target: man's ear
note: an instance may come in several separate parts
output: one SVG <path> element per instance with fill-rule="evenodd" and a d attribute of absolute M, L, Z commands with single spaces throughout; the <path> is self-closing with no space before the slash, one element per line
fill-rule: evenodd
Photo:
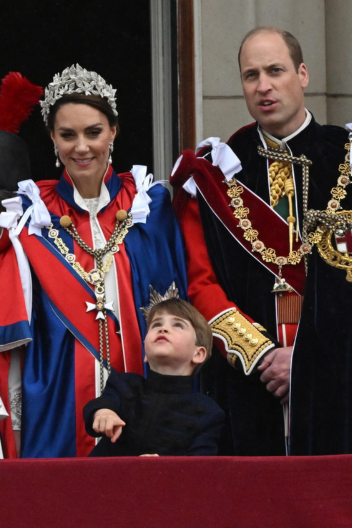
<path fill-rule="evenodd" d="M 195 364 L 199 364 L 203 362 L 204 362 L 207 353 L 205 347 L 203 346 L 197 346 L 195 349 L 194 355 L 192 359 L 192 363 Z"/>
<path fill-rule="evenodd" d="M 309 82 L 309 75 L 307 67 L 304 63 L 301 63 L 298 69 L 298 74 L 300 78 L 300 82 L 303 89 L 304 89 L 308 86 Z"/>

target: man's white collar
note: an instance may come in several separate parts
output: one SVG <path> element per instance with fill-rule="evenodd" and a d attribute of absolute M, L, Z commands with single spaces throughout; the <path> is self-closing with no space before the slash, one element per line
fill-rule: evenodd
<path fill-rule="evenodd" d="M 306 109 L 305 108 L 306 116 L 305 120 L 303 123 L 295 132 L 288 136 L 282 139 L 279 139 L 275 137 L 266 131 L 261 127 L 260 126 L 258 127 L 262 134 L 278 144 L 280 149 L 282 150 L 286 150 L 287 146 L 286 145 L 288 141 L 292 139 L 304 130 L 309 124 L 312 118 L 312 116 L 310 112 Z"/>

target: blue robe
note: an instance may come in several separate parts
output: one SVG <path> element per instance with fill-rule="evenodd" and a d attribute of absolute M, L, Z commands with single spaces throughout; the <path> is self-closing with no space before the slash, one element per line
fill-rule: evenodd
<path fill-rule="evenodd" d="M 97 395 L 95 367 L 99 354 L 99 340 L 98 323 L 95 319 L 97 312 L 86 312 L 86 302 L 96 303 L 94 291 L 69 264 L 54 244 L 48 229 L 43 228 L 41 237 L 34 234 L 28 235 L 28 225 L 23 228 L 19 238 L 30 263 L 33 283 L 33 302 L 31 323 L 25 315 L 24 301 L 19 284 L 19 274 L 11 245 L 3 248 L 2 258 L 11 258 L 11 265 L 7 267 L 7 284 L 14 284 L 15 299 L 9 299 L 9 311 L 0 315 L 0 346 L 11 348 L 14 343 L 32 339 L 25 349 L 23 371 L 22 446 L 22 457 L 63 457 L 86 456 L 95 444 L 84 430 L 82 411 L 84 404 Z M 143 373 L 143 342 L 146 331 L 146 324 L 140 308 L 150 305 L 150 285 L 163 296 L 174 281 L 182 299 L 186 297 L 186 279 L 182 243 L 177 223 L 173 215 L 168 191 L 160 185 L 154 185 L 148 190 L 150 212 L 145 223 L 134 223 L 115 257 L 114 263 L 118 279 L 120 313 L 118 319 L 110 311 L 108 318 L 112 370 Z M 74 190 L 70 179 L 65 172 L 60 181 L 44 181 L 37 184 L 41 192 L 41 196 L 50 214 L 53 227 L 59 230 L 59 236 L 87 272 L 95 267 L 93 258 L 80 248 L 59 224 L 60 216 L 70 216 L 80 235 L 89 246 L 94 247 L 88 213 L 74 201 Z M 116 212 L 120 209 L 130 210 L 136 194 L 135 181 L 130 173 L 116 175 L 111 167 L 103 179 L 111 197 L 109 204 L 98 213 L 97 217 L 106 240 L 110 238 L 116 223 Z M 22 195 L 24 211 L 32 202 Z M 6 237 L 3 237 L 2 246 L 6 246 Z M 13 294 L 8 290 L 8 298 Z"/>

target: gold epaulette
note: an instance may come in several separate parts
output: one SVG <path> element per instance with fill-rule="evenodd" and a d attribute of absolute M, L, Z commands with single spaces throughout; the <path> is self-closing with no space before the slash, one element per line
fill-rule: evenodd
<path fill-rule="evenodd" d="M 226 350 L 228 354 L 228 361 L 231 366 L 235 366 L 236 357 L 240 358 L 245 374 L 250 374 L 261 356 L 273 347 L 273 342 L 260 332 L 259 328 L 265 330 L 263 327 L 257 326 L 249 322 L 237 309 L 234 308 L 220 315 L 215 319 L 209 322 L 214 336 L 221 338 L 225 342 Z"/>

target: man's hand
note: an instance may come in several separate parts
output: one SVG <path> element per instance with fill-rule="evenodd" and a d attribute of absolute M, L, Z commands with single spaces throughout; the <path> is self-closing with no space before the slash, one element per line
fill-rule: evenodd
<path fill-rule="evenodd" d="M 159 455 L 157 454 L 143 454 L 138 456 L 142 457 L 159 457 Z"/>
<path fill-rule="evenodd" d="M 288 347 L 276 348 L 266 354 L 262 362 L 258 367 L 258 370 L 262 372 L 260 379 L 265 384 L 268 391 L 272 393 L 275 397 L 280 398 L 280 403 L 283 404 L 287 403 L 289 398 L 289 391 L 290 373 L 291 359 L 293 347 Z"/>
<path fill-rule="evenodd" d="M 101 409 L 95 412 L 92 429 L 96 432 L 106 434 L 107 437 L 111 438 L 111 442 L 114 443 L 118 439 L 122 432 L 122 427 L 126 425 L 124 421 L 114 412 L 108 409 Z"/>

